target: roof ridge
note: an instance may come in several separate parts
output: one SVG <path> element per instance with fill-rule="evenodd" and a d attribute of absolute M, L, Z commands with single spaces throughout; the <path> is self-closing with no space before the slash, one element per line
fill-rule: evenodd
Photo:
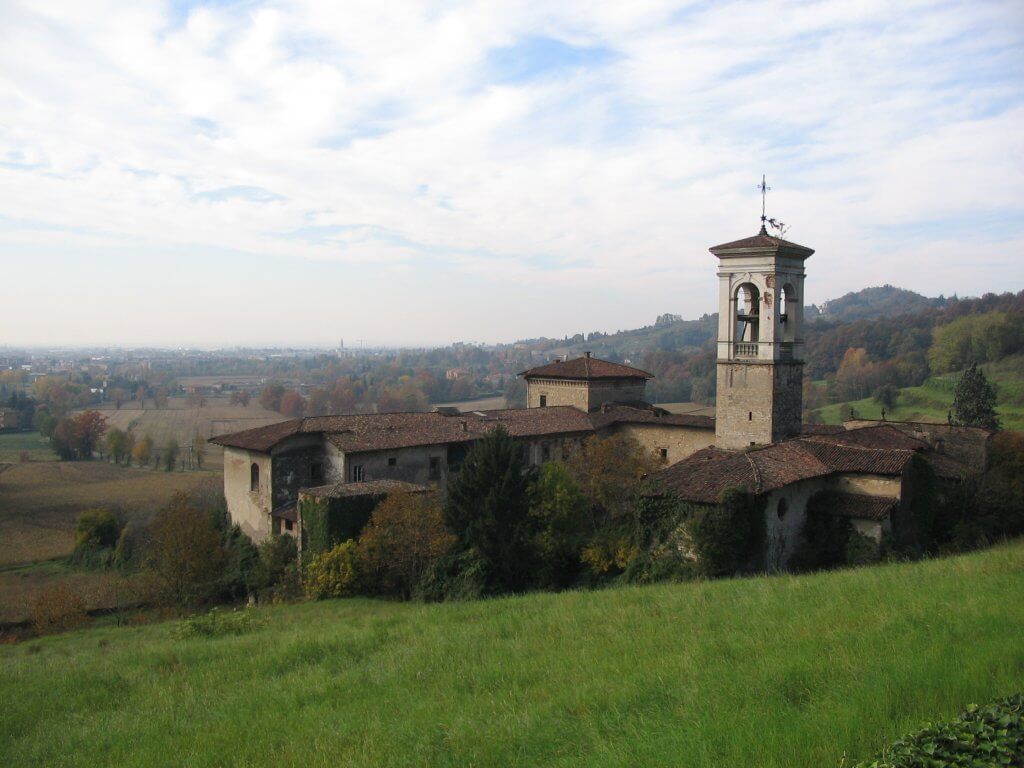
<path fill-rule="evenodd" d="M 763 487 L 760 473 L 758 467 L 748 452 L 743 454 L 750 466 L 754 475 L 755 489 L 755 494 L 760 493 Z"/>

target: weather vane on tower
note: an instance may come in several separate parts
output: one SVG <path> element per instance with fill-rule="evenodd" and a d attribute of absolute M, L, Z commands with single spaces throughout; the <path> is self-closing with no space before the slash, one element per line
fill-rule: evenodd
<path fill-rule="evenodd" d="M 780 239 L 784 237 L 789 227 L 781 221 L 766 216 L 766 193 L 772 189 L 766 183 L 765 175 L 763 173 L 761 182 L 757 187 L 760 191 L 762 196 L 761 233 L 767 235 L 766 224 L 770 226 L 777 231 Z"/>

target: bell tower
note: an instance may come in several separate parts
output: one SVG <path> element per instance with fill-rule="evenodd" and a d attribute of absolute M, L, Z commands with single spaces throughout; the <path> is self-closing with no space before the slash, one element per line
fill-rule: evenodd
<path fill-rule="evenodd" d="M 769 235 L 763 225 L 759 233 L 752 237 L 715 246 L 709 251 L 719 259 L 720 298 L 717 356 L 716 447 L 733 449 L 775 442 L 800 434 L 802 423 L 803 322 L 805 261 L 814 250 Z"/>

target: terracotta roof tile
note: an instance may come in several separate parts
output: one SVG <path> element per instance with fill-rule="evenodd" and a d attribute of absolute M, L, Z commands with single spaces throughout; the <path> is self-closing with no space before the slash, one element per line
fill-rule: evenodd
<path fill-rule="evenodd" d="M 517 375 L 527 378 L 553 378 L 587 380 L 620 378 L 647 379 L 653 378 L 653 374 L 636 368 L 591 357 L 585 356 L 562 362 L 558 361 L 524 371 Z"/>
<path fill-rule="evenodd" d="M 717 245 L 709 249 L 711 253 L 721 258 L 739 254 L 729 253 L 735 251 L 768 250 L 775 251 L 800 258 L 806 258 L 815 253 L 813 249 L 788 241 L 768 235 L 763 227 L 760 232 L 755 236 Z"/>
<path fill-rule="evenodd" d="M 381 479 L 372 481 L 340 483 L 303 489 L 300 493 L 320 499 L 365 496 L 378 496 L 393 493 L 420 493 L 432 490 L 426 486 L 393 479 Z"/>
<path fill-rule="evenodd" d="M 886 520 L 898 503 L 897 499 L 861 494 L 852 494 L 836 492 L 828 492 L 816 500 L 821 509 L 831 514 L 844 517 L 880 521 Z"/>

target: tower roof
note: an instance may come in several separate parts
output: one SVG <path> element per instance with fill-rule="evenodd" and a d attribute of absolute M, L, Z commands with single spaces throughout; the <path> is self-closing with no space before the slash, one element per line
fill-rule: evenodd
<path fill-rule="evenodd" d="M 651 379 L 654 375 L 636 368 L 591 357 L 588 352 L 586 356 L 563 362 L 558 361 L 524 371 L 517 375 L 527 378 L 549 378 L 586 380 L 603 379 Z"/>
<path fill-rule="evenodd" d="M 718 258 L 726 258 L 756 255 L 777 255 L 795 258 L 805 259 L 814 253 L 813 249 L 788 241 L 768 235 L 764 227 L 757 235 L 739 240 L 717 245 L 708 250 Z"/>

